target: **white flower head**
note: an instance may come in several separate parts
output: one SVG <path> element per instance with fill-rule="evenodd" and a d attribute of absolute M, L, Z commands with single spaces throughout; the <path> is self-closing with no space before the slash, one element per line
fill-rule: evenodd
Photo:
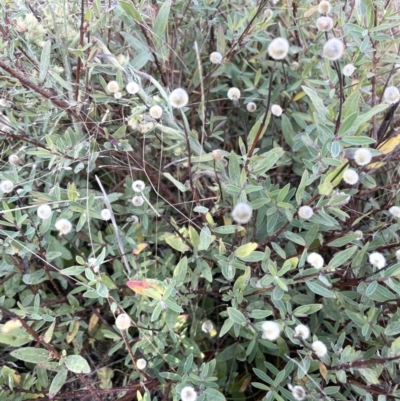
<path fill-rule="evenodd" d="M 389 213 L 395 217 L 398 218 L 400 217 L 400 207 L 398 206 L 393 206 L 389 209 Z"/>
<path fill-rule="evenodd" d="M 11 165 L 18 165 L 20 163 L 20 159 L 18 155 L 17 154 L 13 154 L 9 156 L 8 160 Z"/>
<path fill-rule="evenodd" d="M 304 400 L 306 397 L 306 392 L 303 387 L 297 385 L 293 387 L 292 386 L 291 390 L 293 398 L 295 398 L 295 400 L 300 401 Z"/>
<path fill-rule="evenodd" d="M 299 62 L 293 61 L 290 66 L 293 71 L 297 71 L 300 67 L 300 64 L 298 63 Z"/>
<path fill-rule="evenodd" d="M 310 330 L 307 325 L 300 324 L 296 326 L 294 330 L 295 332 L 294 337 L 298 337 L 304 339 L 302 340 L 306 340 L 310 335 Z"/>
<path fill-rule="evenodd" d="M 240 90 L 238 88 L 234 87 L 233 87 L 229 89 L 227 93 L 227 97 L 231 100 L 238 100 L 240 98 L 241 94 Z"/>
<path fill-rule="evenodd" d="M 114 98 L 118 100 L 119 99 L 121 99 L 122 95 L 122 93 L 120 92 L 115 92 L 114 94 Z"/>
<path fill-rule="evenodd" d="M 358 174 L 355 170 L 351 169 L 347 169 L 344 173 L 343 176 L 343 180 L 347 183 L 351 185 L 353 185 L 357 183 L 359 179 L 359 175 Z"/>
<path fill-rule="evenodd" d="M 361 148 L 357 149 L 354 155 L 354 159 L 357 164 L 361 166 L 364 166 L 370 163 L 372 159 L 372 155 L 371 151 L 367 148 Z"/>
<path fill-rule="evenodd" d="M 286 38 L 279 37 L 272 40 L 268 47 L 268 53 L 270 57 L 276 60 L 280 60 L 284 59 L 287 55 L 289 50 L 289 43 Z"/>
<path fill-rule="evenodd" d="M 187 93 L 184 89 L 180 88 L 177 88 L 170 93 L 169 98 L 170 104 L 175 108 L 181 108 L 185 107 L 188 103 L 189 101 L 189 97 Z"/>
<path fill-rule="evenodd" d="M 357 240 L 362 240 L 363 238 L 363 232 L 361 230 L 357 230 L 353 233 L 357 235 Z"/>
<path fill-rule="evenodd" d="M 399 262 L 400 260 L 400 249 L 398 250 L 397 250 L 395 254 L 396 256 L 397 261 Z"/>
<path fill-rule="evenodd" d="M 149 109 L 149 113 L 152 118 L 157 119 L 161 118 L 163 111 L 162 107 L 158 105 L 154 105 Z"/>
<path fill-rule="evenodd" d="M 321 341 L 316 341 L 312 343 L 312 348 L 316 355 L 320 358 L 326 355 L 327 353 L 327 348 L 325 344 Z"/>
<path fill-rule="evenodd" d="M 216 64 L 220 64 L 222 61 L 222 55 L 218 52 L 212 52 L 210 55 L 210 59 L 211 63 Z"/>
<path fill-rule="evenodd" d="M 37 210 L 37 214 L 39 218 L 44 220 L 49 218 L 52 214 L 52 210 L 50 206 L 51 205 L 45 204 L 41 205 L 40 205 Z"/>
<path fill-rule="evenodd" d="M 136 366 L 139 370 L 143 370 L 145 369 L 147 365 L 147 361 L 143 358 L 139 358 L 136 362 Z"/>
<path fill-rule="evenodd" d="M 342 70 L 342 74 L 347 77 L 349 77 L 354 73 L 356 69 L 354 65 L 351 63 L 346 65 L 345 65 Z"/>
<path fill-rule="evenodd" d="M 99 272 L 100 266 L 98 265 L 96 265 L 96 258 L 93 257 L 88 259 L 88 264 L 92 267 L 94 272 L 97 273 Z"/>
<path fill-rule="evenodd" d="M 10 320 L 6 321 L 1 329 L 1 333 L 6 334 L 10 333 L 16 329 L 18 329 L 22 327 L 22 324 L 20 320 L 16 318 L 14 318 Z"/>
<path fill-rule="evenodd" d="M 107 90 L 112 93 L 115 93 L 119 91 L 119 85 L 117 81 L 109 81 L 107 85 Z"/>
<path fill-rule="evenodd" d="M 323 53 L 325 57 L 329 60 L 334 61 L 339 59 L 342 55 L 344 50 L 344 46 L 342 41 L 340 39 L 336 38 L 330 38 L 325 44 L 323 48 Z"/>
<path fill-rule="evenodd" d="M 257 105 L 253 102 L 249 102 L 246 107 L 248 112 L 251 112 L 249 113 L 256 111 L 257 107 Z"/>
<path fill-rule="evenodd" d="M 262 324 L 262 338 L 270 341 L 274 341 L 278 339 L 280 335 L 280 328 L 278 324 L 276 322 L 272 321 L 267 321 Z"/>
<path fill-rule="evenodd" d="M 221 150 L 217 149 L 212 151 L 212 158 L 217 161 L 222 161 L 224 158 L 224 156 Z"/>
<path fill-rule="evenodd" d="M 134 206 L 139 207 L 143 205 L 144 201 L 144 200 L 142 196 L 135 196 L 132 198 L 132 202 Z"/>
<path fill-rule="evenodd" d="M 324 0 L 323 0 L 319 3 L 318 8 L 318 12 L 321 14 L 325 14 L 330 12 L 331 6 L 329 2 Z"/>
<path fill-rule="evenodd" d="M 326 32 L 331 31 L 333 27 L 334 23 L 332 18 L 327 16 L 324 16 L 317 19 L 316 24 L 319 31 Z"/>
<path fill-rule="evenodd" d="M 374 266 L 380 269 L 384 268 L 386 265 L 386 260 L 383 254 L 379 252 L 374 252 L 369 255 L 369 263 Z"/>
<path fill-rule="evenodd" d="M 4 180 L 0 182 L 0 190 L 4 193 L 8 193 L 12 192 L 13 188 L 14 188 L 14 184 L 9 180 Z"/>
<path fill-rule="evenodd" d="M 129 328 L 131 325 L 131 320 L 129 316 L 127 314 L 123 313 L 117 316 L 115 323 L 118 329 L 122 331 L 125 330 L 129 329 Z"/>
<path fill-rule="evenodd" d="M 133 215 L 132 214 L 131 219 L 132 224 L 138 224 L 139 222 L 139 218 L 137 217 L 139 216 Z"/>
<path fill-rule="evenodd" d="M 102 209 L 100 213 L 102 220 L 103 220 L 107 221 L 111 219 L 111 212 L 106 208 L 104 209 Z"/>
<path fill-rule="evenodd" d="M 72 231 L 72 223 L 68 220 L 64 218 L 59 220 L 55 223 L 55 228 L 58 230 L 60 235 L 65 235 Z"/>
<path fill-rule="evenodd" d="M 307 257 L 307 262 L 313 267 L 317 269 L 321 269 L 322 268 L 324 264 L 324 260 L 322 256 L 320 254 L 313 252 L 314 253 L 310 253 Z"/>
<path fill-rule="evenodd" d="M 247 224 L 250 220 L 252 216 L 252 208 L 249 204 L 244 202 L 239 202 L 241 203 L 236 204 L 232 212 L 232 216 L 234 221 L 240 224 Z"/>
<path fill-rule="evenodd" d="M 389 86 L 391 87 L 387 87 L 384 93 L 384 99 L 386 103 L 393 104 L 399 102 L 400 98 L 400 92 L 398 88 L 393 86 Z"/>
<path fill-rule="evenodd" d="M 281 107 L 281 106 L 274 104 L 271 107 L 271 113 L 276 116 L 279 117 L 281 116 L 283 111 Z"/>
<path fill-rule="evenodd" d="M 301 206 L 298 211 L 298 216 L 304 219 L 310 219 L 313 215 L 314 214 L 313 209 L 309 206 Z"/>
<path fill-rule="evenodd" d="M 138 84 L 136 82 L 132 81 L 126 85 L 126 91 L 130 94 L 134 94 L 138 93 L 140 89 Z"/>
<path fill-rule="evenodd" d="M 182 401 L 196 401 L 197 399 L 197 393 L 194 389 L 193 387 L 187 386 L 183 388 L 182 389 L 180 395 Z"/>
<path fill-rule="evenodd" d="M 132 189 L 136 192 L 142 192 L 145 188 L 145 183 L 141 180 L 135 180 L 132 184 Z"/>
<path fill-rule="evenodd" d="M 267 21 L 272 18 L 273 14 L 273 11 L 272 10 L 268 8 L 268 10 L 267 8 L 264 12 L 264 17 L 265 21 Z"/>
<path fill-rule="evenodd" d="M 214 325 L 212 321 L 211 320 L 207 320 L 203 322 L 201 328 L 203 332 L 208 333 L 209 333 L 214 330 Z"/>

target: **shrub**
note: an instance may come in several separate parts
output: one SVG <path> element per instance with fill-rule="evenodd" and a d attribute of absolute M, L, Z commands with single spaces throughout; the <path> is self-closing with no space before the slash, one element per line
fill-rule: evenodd
<path fill-rule="evenodd" d="M 109 400 L 113 399 L 166 400 L 381 400 L 398 398 L 399 318 L 397 307 L 400 294 L 398 130 L 399 81 L 398 30 L 400 19 L 389 2 L 240 1 L 185 0 L 143 1 L 1 1 L 0 106 L 0 133 L 2 141 L 0 243 L 0 345 L 1 351 L 0 398 L 6 400 Z"/>

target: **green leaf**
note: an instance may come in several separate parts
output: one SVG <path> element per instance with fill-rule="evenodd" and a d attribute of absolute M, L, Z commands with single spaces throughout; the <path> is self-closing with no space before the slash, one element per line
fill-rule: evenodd
<path fill-rule="evenodd" d="M 357 130 L 355 129 L 358 127 L 354 124 L 358 116 L 358 114 L 359 113 L 355 112 L 351 114 L 346 118 L 345 118 L 340 127 L 338 134 L 339 136 L 343 136 L 347 134 L 348 132 Z"/>
<path fill-rule="evenodd" d="M 70 355 L 65 358 L 65 364 L 68 369 L 72 372 L 77 373 L 90 373 L 91 371 L 90 367 L 87 361 L 82 356 L 78 355 Z"/>
<path fill-rule="evenodd" d="M 27 348 L 22 348 L 15 350 L 11 352 L 11 356 L 20 360 L 31 363 L 43 363 L 50 359 L 50 352 L 46 349 L 30 347 L 25 347 Z"/>
<path fill-rule="evenodd" d="M 55 397 L 65 383 L 67 378 L 68 373 L 68 369 L 61 369 L 56 375 L 53 379 L 50 386 L 49 391 L 49 398 L 51 399 Z"/>
<path fill-rule="evenodd" d="M 248 148 L 252 148 L 251 147 L 258 132 L 261 126 L 263 120 L 265 116 L 265 112 L 264 114 L 260 116 L 260 117 L 252 127 L 248 136 Z M 268 126 L 270 119 L 271 115 L 269 112 L 264 126 L 260 134 L 259 139 L 261 139 L 265 132 Z"/>
<path fill-rule="evenodd" d="M 285 231 L 284 236 L 289 240 L 299 245 L 304 246 L 306 245 L 305 242 L 304 238 L 297 234 L 293 233 L 289 231 Z"/>
<path fill-rule="evenodd" d="M 301 180 L 296 193 L 296 201 L 299 206 L 302 202 L 303 195 L 309 178 L 309 174 L 307 170 L 304 170 Z"/>
<path fill-rule="evenodd" d="M 364 378 L 367 382 L 369 384 L 379 384 L 380 382 L 375 371 L 373 369 L 367 368 L 361 368 L 363 369 L 358 369 L 359 372 Z"/>
<path fill-rule="evenodd" d="M 173 183 L 179 190 L 179 191 L 184 192 L 188 190 L 188 188 L 183 184 L 177 180 L 169 173 L 163 173 L 163 175 Z"/>
<path fill-rule="evenodd" d="M 390 322 L 385 329 L 384 333 L 388 336 L 392 336 L 396 335 L 400 333 L 400 322 Z"/>
<path fill-rule="evenodd" d="M 331 298 L 336 298 L 335 294 L 326 288 L 319 284 L 313 281 L 307 281 L 305 282 L 308 288 L 314 293 L 320 295 L 324 297 Z"/>
<path fill-rule="evenodd" d="M 222 393 L 217 390 L 213 388 L 207 387 L 204 393 L 206 396 L 206 400 L 209 401 L 226 401 L 226 399 Z"/>
<path fill-rule="evenodd" d="M 323 101 L 322 100 L 314 90 L 309 88 L 305 86 L 301 86 L 304 92 L 308 95 L 312 102 L 314 106 L 315 110 L 323 120 L 325 120 L 327 115 L 328 115 L 328 111 L 324 105 Z"/>
<path fill-rule="evenodd" d="M 135 20 L 139 22 L 143 22 L 143 20 L 139 12 L 130 1 L 119 1 L 119 5 L 124 11 L 127 15 L 131 17 Z"/>
<path fill-rule="evenodd" d="M 176 282 L 176 286 L 179 287 L 182 285 L 186 277 L 187 273 L 187 257 L 185 257 L 180 260 L 178 264 L 174 270 L 173 277 L 174 278 Z"/>
<path fill-rule="evenodd" d="M 220 330 L 219 337 L 223 337 L 230 329 L 233 326 L 234 322 L 230 319 L 226 319 L 224 323 Z"/>
<path fill-rule="evenodd" d="M 343 251 L 337 252 L 334 256 L 330 261 L 328 267 L 335 268 L 341 266 L 350 259 L 357 249 L 357 246 L 353 246 Z"/>
<path fill-rule="evenodd" d="M 171 246 L 174 249 L 182 253 L 190 250 L 189 246 L 185 243 L 183 241 L 180 237 L 171 235 L 173 236 L 168 236 L 164 238 L 167 244 Z"/>
<path fill-rule="evenodd" d="M 227 226 L 222 226 L 214 228 L 213 227 L 213 232 L 219 234 L 232 234 L 236 232 L 236 231 L 239 232 L 244 230 L 244 227 L 235 225 L 225 225 Z"/>
<path fill-rule="evenodd" d="M 324 305 L 320 304 L 311 304 L 309 305 L 305 305 L 297 307 L 293 312 L 294 317 L 295 316 L 298 316 L 309 315 L 314 313 L 322 309 Z"/>
<path fill-rule="evenodd" d="M 170 10 L 171 4 L 171 0 L 167 0 L 165 1 L 164 1 L 161 7 L 158 12 L 157 17 L 154 23 L 154 27 L 153 30 L 155 37 L 155 43 L 158 45 L 162 42 L 168 21 L 168 18 Z"/>
<path fill-rule="evenodd" d="M 234 255 L 239 258 L 244 258 L 250 255 L 258 246 L 258 244 L 256 243 L 249 243 L 244 245 L 243 245 L 238 248 L 234 251 Z"/>
<path fill-rule="evenodd" d="M 355 146 L 369 145 L 374 143 L 376 142 L 373 138 L 362 136 L 348 136 L 342 138 L 342 142 L 348 145 Z"/>
<path fill-rule="evenodd" d="M 378 104 L 366 113 L 358 117 L 355 124 L 358 126 L 360 126 L 362 124 L 369 122 L 372 118 L 375 115 L 387 109 L 390 106 L 387 104 Z"/>
<path fill-rule="evenodd" d="M 245 325 L 247 321 L 246 320 L 245 316 L 238 310 L 234 308 L 230 307 L 227 310 L 229 318 L 235 323 L 242 325 Z"/>
<path fill-rule="evenodd" d="M 12 332 L 6 334 L 1 332 L 3 325 L 0 325 L 0 343 L 9 345 L 13 347 L 19 347 L 32 341 L 32 336 L 31 336 L 22 329 L 17 329 L 12 330 Z"/>
<path fill-rule="evenodd" d="M 336 239 L 328 243 L 327 245 L 331 247 L 341 247 L 348 244 L 349 243 L 354 241 L 357 240 L 358 236 L 357 234 L 352 233 Z"/>
<path fill-rule="evenodd" d="M 41 83 L 44 81 L 48 74 L 50 62 L 51 42 L 51 40 L 45 40 L 41 55 L 40 64 L 40 69 L 39 82 Z"/>
<path fill-rule="evenodd" d="M 282 156 L 284 154 L 284 150 L 282 148 L 279 147 L 272 149 L 269 151 L 260 156 L 261 160 L 255 162 L 254 164 L 252 163 L 250 167 L 250 170 L 252 174 L 263 174 L 270 170 Z"/>
<path fill-rule="evenodd" d="M 208 249 L 212 241 L 212 237 L 211 232 L 208 226 L 204 226 L 201 231 L 200 234 L 200 243 L 201 249 L 205 250 L 209 250 Z"/>

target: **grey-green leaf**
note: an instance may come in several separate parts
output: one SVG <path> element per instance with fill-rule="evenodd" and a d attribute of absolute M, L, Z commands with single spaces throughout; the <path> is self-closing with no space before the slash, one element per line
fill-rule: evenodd
<path fill-rule="evenodd" d="M 90 367 L 88 363 L 82 356 L 78 355 L 69 355 L 65 360 L 65 364 L 68 369 L 69 370 L 75 373 L 90 373 L 91 371 Z"/>
<path fill-rule="evenodd" d="M 48 350 L 40 348 L 28 347 L 24 347 L 26 348 L 21 348 L 13 351 L 11 352 L 11 356 L 20 360 L 31 363 L 37 363 L 35 364 L 46 362 L 49 358 L 50 360 L 50 353 Z"/>
<path fill-rule="evenodd" d="M 65 383 L 67 378 L 68 373 L 68 369 L 61 369 L 56 375 L 53 379 L 49 389 L 49 398 L 52 399 L 60 390 Z"/>

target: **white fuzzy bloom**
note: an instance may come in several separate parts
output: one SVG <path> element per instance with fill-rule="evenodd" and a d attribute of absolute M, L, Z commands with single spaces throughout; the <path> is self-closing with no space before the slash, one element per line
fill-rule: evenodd
<path fill-rule="evenodd" d="M 130 94 L 134 94 L 138 93 L 140 89 L 138 84 L 136 82 L 132 81 L 126 85 L 126 91 Z"/>
<path fill-rule="evenodd" d="M 344 173 L 343 176 L 343 180 L 347 183 L 351 185 L 353 185 L 357 183 L 359 179 L 359 175 L 358 174 L 355 170 L 351 169 L 347 169 Z"/>
<path fill-rule="evenodd" d="M 323 48 L 323 53 L 326 58 L 333 61 L 338 60 L 342 55 L 344 50 L 344 46 L 342 41 L 340 39 L 334 38 L 330 38 L 325 44 Z"/>
<path fill-rule="evenodd" d="M 96 265 L 96 258 L 93 257 L 88 259 L 88 263 L 91 267 L 92 266 L 94 272 L 97 273 L 99 272 L 100 266 L 98 265 Z"/>
<path fill-rule="evenodd" d="M 118 100 L 119 99 L 121 99 L 122 95 L 122 93 L 120 92 L 115 92 L 114 94 L 114 98 Z"/>
<path fill-rule="evenodd" d="M 389 210 L 389 213 L 393 215 L 394 217 L 399 218 L 400 216 L 400 207 L 396 206 L 392 206 Z"/>
<path fill-rule="evenodd" d="M 180 108 L 184 107 L 188 104 L 189 100 L 189 96 L 185 90 L 181 88 L 177 88 L 171 92 L 169 96 L 169 100 L 173 108 Z"/>
<path fill-rule="evenodd" d="M 217 149 L 212 151 L 212 158 L 217 161 L 220 161 L 224 159 L 224 156 L 221 150 Z"/>
<path fill-rule="evenodd" d="M 330 17 L 325 16 L 318 18 L 316 22 L 316 25 L 319 31 L 326 32 L 331 31 L 333 27 L 333 19 Z"/>
<path fill-rule="evenodd" d="M 149 109 L 149 113 L 152 118 L 157 119 L 161 118 L 163 111 L 162 107 L 158 105 L 154 105 Z"/>
<path fill-rule="evenodd" d="M 10 164 L 14 165 L 18 165 L 20 163 L 20 159 L 18 155 L 17 154 L 13 154 L 9 156 L 8 160 Z"/>
<path fill-rule="evenodd" d="M 299 208 L 298 213 L 299 217 L 303 218 L 304 219 L 310 219 L 313 215 L 314 214 L 313 209 L 309 206 L 303 206 Z"/>
<path fill-rule="evenodd" d="M 355 72 L 356 68 L 352 63 L 345 65 L 342 70 L 342 74 L 345 76 L 349 77 Z"/>
<path fill-rule="evenodd" d="M 147 361 L 145 359 L 141 358 L 136 361 L 136 366 L 139 370 L 143 370 L 145 369 L 147 365 Z"/>
<path fill-rule="evenodd" d="M 212 52 L 210 55 L 210 59 L 211 63 L 218 64 L 220 64 L 222 60 L 223 57 L 222 56 L 219 52 Z"/>
<path fill-rule="evenodd" d="M 51 205 L 45 204 L 41 205 L 40 205 L 37 210 L 37 214 L 39 218 L 44 220 L 49 218 L 52 214 L 52 210 L 50 206 Z"/>
<path fill-rule="evenodd" d="M 187 386 L 183 388 L 182 389 L 180 395 L 182 401 L 196 401 L 197 399 L 197 393 L 194 389 L 193 387 Z"/>
<path fill-rule="evenodd" d="M 145 188 L 145 183 L 141 180 L 135 180 L 132 184 L 132 189 L 136 192 L 142 192 Z"/>
<path fill-rule="evenodd" d="M 236 204 L 232 212 L 232 216 L 234 221 L 240 224 L 247 224 L 250 220 L 252 216 L 252 208 L 249 204 L 244 202 L 239 202 L 241 203 Z"/>
<path fill-rule="evenodd" d="M 13 188 L 14 188 L 14 184 L 9 180 L 4 180 L 0 182 L 0 190 L 4 193 L 8 193 L 12 192 Z"/>
<path fill-rule="evenodd" d="M 139 223 L 139 220 L 138 216 L 134 215 L 133 216 L 132 214 L 131 219 L 132 224 L 136 224 Z"/>
<path fill-rule="evenodd" d="M 127 314 L 123 313 L 117 316 L 115 323 L 118 329 L 122 331 L 125 330 L 129 329 L 129 328 L 131 325 L 131 320 L 129 316 Z"/>
<path fill-rule="evenodd" d="M 139 207 L 143 205 L 144 201 L 144 200 L 142 196 L 135 196 L 132 198 L 132 202 L 134 206 Z"/>
<path fill-rule="evenodd" d="M 400 93 L 398 88 L 393 86 L 389 86 L 391 87 L 387 87 L 384 93 L 384 99 L 386 103 L 393 104 L 399 102 L 400 98 Z"/>
<path fill-rule="evenodd" d="M 369 255 L 369 261 L 371 265 L 375 266 L 379 269 L 381 269 L 385 267 L 386 265 L 386 260 L 383 254 L 379 252 L 374 252 Z"/>
<path fill-rule="evenodd" d="M 101 218 L 106 221 L 111 219 L 111 212 L 106 208 L 104 209 L 102 209 L 100 213 L 101 214 Z"/>
<path fill-rule="evenodd" d="M 362 240 L 363 238 L 363 232 L 361 230 L 357 230 L 353 233 L 357 235 L 357 240 Z"/>
<path fill-rule="evenodd" d="M 293 71 L 297 71 L 300 67 L 300 64 L 298 62 L 294 61 L 295 62 L 292 62 L 290 66 Z"/>
<path fill-rule="evenodd" d="M 0 98 L 0 107 L 6 107 L 7 105 L 7 100 L 4 98 Z"/>
<path fill-rule="evenodd" d="M 273 14 L 273 11 L 272 10 L 268 8 L 268 10 L 267 8 L 264 12 L 264 18 L 266 21 L 272 18 Z"/>
<path fill-rule="evenodd" d="M 325 14 L 330 12 L 331 6 L 329 2 L 324 0 L 323 0 L 319 3 L 318 8 L 318 12 L 321 14 Z"/>
<path fill-rule="evenodd" d="M 115 93 L 119 91 L 119 85 L 117 81 L 110 81 L 109 83 L 108 81 L 107 87 L 108 91 L 112 93 Z"/>
<path fill-rule="evenodd" d="M 233 87 L 229 89 L 227 93 L 227 97 L 231 100 L 238 100 L 240 98 L 241 94 L 240 90 L 238 88 L 234 87 Z"/>
<path fill-rule="evenodd" d="M 395 254 L 396 256 L 397 261 L 399 262 L 400 260 L 400 249 L 398 250 L 397 250 Z"/>
<path fill-rule="evenodd" d="M 246 107 L 248 112 L 252 112 L 256 111 L 257 107 L 257 105 L 253 102 L 249 102 Z"/>
<path fill-rule="evenodd" d="M 16 329 L 18 329 L 22 327 L 22 324 L 20 320 L 16 318 L 14 318 L 10 320 L 6 321 L 1 329 L 1 333 L 6 334 L 10 333 Z"/>
<path fill-rule="evenodd" d="M 273 104 L 271 107 L 271 113 L 276 116 L 279 117 L 281 116 L 283 111 L 281 107 L 279 105 Z"/>
<path fill-rule="evenodd" d="M 357 164 L 361 166 L 362 166 L 366 165 L 370 163 L 372 159 L 372 155 L 371 151 L 367 148 L 360 148 L 358 149 L 357 149 L 354 155 L 354 159 Z"/>
<path fill-rule="evenodd" d="M 313 252 L 314 253 L 310 253 L 307 257 L 307 262 L 313 267 L 317 269 L 321 269 L 322 268 L 324 264 L 324 260 L 322 256 L 320 254 Z"/>
<path fill-rule="evenodd" d="M 279 37 L 272 40 L 268 47 L 268 53 L 270 57 L 276 60 L 280 60 L 284 59 L 287 55 L 289 50 L 289 43 L 285 38 Z"/>
<path fill-rule="evenodd" d="M 214 331 L 214 325 L 212 321 L 208 320 L 207 320 L 205 321 L 204 321 L 201 327 L 202 331 L 206 333 L 210 333 L 213 329 Z"/>
<path fill-rule="evenodd" d="M 274 341 L 278 339 L 280 335 L 280 328 L 278 324 L 276 322 L 272 321 L 267 321 L 262 324 L 262 338 L 270 341 Z"/>
<path fill-rule="evenodd" d="M 310 330 L 307 325 L 299 324 L 294 328 L 295 333 L 294 337 L 299 337 L 303 339 L 303 340 L 307 339 L 310 335 Z"/>
<path fill-rule="evenodd" d="M 55 227 L 59 232 L 60 235 L 65 235 L 72 231 L 72 224 L 69 220 L 65 219 L 60 219 L 55 223 Z"/>
<path fill-rule="evenodd" d="M 305 399 L 306 397 L 306 392 L 303 387 L 299 386 L 295 385 L 297 386 L 292 387 L 291 390 L 293 398 L 295 398 L 295 400 L 301 401 Z"/>
<path fill-rule="evenodd" d="M 322 357 L 327 354 L 327 348 L 325 344 L 321 341 L 316 341 L 312 343 L 312 348 L 316 355 L 321 358 Z"/>

